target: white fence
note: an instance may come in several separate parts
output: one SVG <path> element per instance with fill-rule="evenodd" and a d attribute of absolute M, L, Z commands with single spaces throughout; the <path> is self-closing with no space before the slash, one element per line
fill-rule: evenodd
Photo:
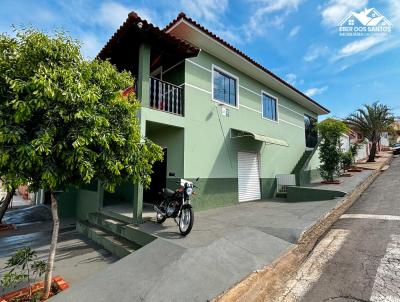
<path fill-rule="evenodd" d="M 287 192 L 287 187 L 290 186 L 295 186 L 296 184 L 296 179 L 295 174 L 278 174 L 277 176 L 276 174 L 277 184 L 277 192 L 279 193 L 283 193 Z"/>

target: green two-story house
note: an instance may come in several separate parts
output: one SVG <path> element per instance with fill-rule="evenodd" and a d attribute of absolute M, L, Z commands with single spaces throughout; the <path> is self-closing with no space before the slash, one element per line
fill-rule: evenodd
<path fill-rule="evenodd" d="M 141 134 L 164 148 L 164 161 L 154 165 L 154 172 L 150 189 L 145 190 L 138 184 L 127 184 L 118 188 L 116 192 L 111 194 L 103 191 L 100 185 L 94 184 L 76 192 L 64 193 L 74 200 L 75 214 L 80 219 L 85 219 L 90 212 L 114 212 L 134 222 L 142 219 L 143 203 L 154 203 L 161 188 L 165 186 L 173 189 L 180 178 L 191 180 L 199 177 L 197 196 L 193 200 L 193 206 L 198 209 L 208 208 L 273 197 L 276 189 L 276 176 L 280 174 L 290 174 L 304 154 L 316 146 L 316 135 L 311 128 L 320 115 L 327 114 L 328 110 L 246 55 L 182 13 L 162 30 L 158 28 L 131 12 L 126 21 L 111 38 L 98 55 L 98 59 L 109 60 L 121 70 L 129 70 L 136 78 L 136 93 L 142 104 L 140 111 Z M 315 159 L 307 161 L 308 175 L 317 174 L 318 160 L 314 155 Z"/>

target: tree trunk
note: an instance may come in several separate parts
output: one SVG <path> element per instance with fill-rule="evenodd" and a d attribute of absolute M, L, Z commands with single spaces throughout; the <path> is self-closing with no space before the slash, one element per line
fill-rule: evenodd
<path fill-rule="evenodd" d="M 51 209 L 53 221 L 53 227 L 51 243 L 50 250 L 48 258 L 47 266 L 44 283 L 44 288 L 43 299 L 48 299 L 50 293 L 52 276 L 57 245 L 59 229 L 59 223 L 60 225 L 58 214 L 58 208 L 57 201 L 54 195 L 53 191 L 51 191 Z"/>
<path fill-rule="evenodd" d="M 1 223 L 6 212 L 10 204 L 15 193 L 15 189 L 13 187 L 10 192 L 7 192 L 5 199 L 4 198 L 3 202 L 0 207 L 0 223 Z"/>
<path fill-rule="evenodd" d="M 367 162 L 375 162 L 375 158 L 377 145 L 377 142 L 373 142 L 371 148 L 368 160 Z"/>

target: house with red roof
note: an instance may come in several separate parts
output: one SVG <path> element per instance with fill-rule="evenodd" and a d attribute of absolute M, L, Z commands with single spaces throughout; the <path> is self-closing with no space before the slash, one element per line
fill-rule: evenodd
<path fill-rule="evenodd" d="M 164 161 L 155 164 L 150 188 L 144 189 L 138 184 L 128 184 L 121 186 L 113 193 L 106 193 L 97 183 L 73 193 L 69 198 L 75 199 L 75 215 L 81 220 L 87 219 L 90 213 L 99 212 L 129 222 L 142 222 L 144 205 L 158 202 L 158 192 L 165 187 L 173 189 L 181 178 L 192 180 L 199 177 L 197 194 L 193 199 L 192 204 L 195 210 L 231 205 L 242 202 L 272 198 L 276 193 L 278 175 L 295 174 L 298 185 L 319 176 L 318 143 L 317 133 L 314 128 L 319 116 L 329 113 L 329 110 L 229 43 L 189 17 L 182 12 L 164 28 L 160 29 L 132 12 L 97 55 L 98 59 L 108 60 L 120 70 L 130 71 L 135 77 L 135 93 L 141 104 L 140 115 L 141 135 L 164 147 Z"/>

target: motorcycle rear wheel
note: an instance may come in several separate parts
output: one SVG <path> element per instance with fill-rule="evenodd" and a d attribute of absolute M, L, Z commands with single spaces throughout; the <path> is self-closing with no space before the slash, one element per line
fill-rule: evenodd
<path fill-rule="evenodd" d="M 194 213 L 192 207 L 189 205 L 187 205 L 182 208 L 181 213 L 179 220 L 179 227 L 180 233 L 184 236 L 188 235 L 190 232 L 193 226 L 194 220 Z"/>

